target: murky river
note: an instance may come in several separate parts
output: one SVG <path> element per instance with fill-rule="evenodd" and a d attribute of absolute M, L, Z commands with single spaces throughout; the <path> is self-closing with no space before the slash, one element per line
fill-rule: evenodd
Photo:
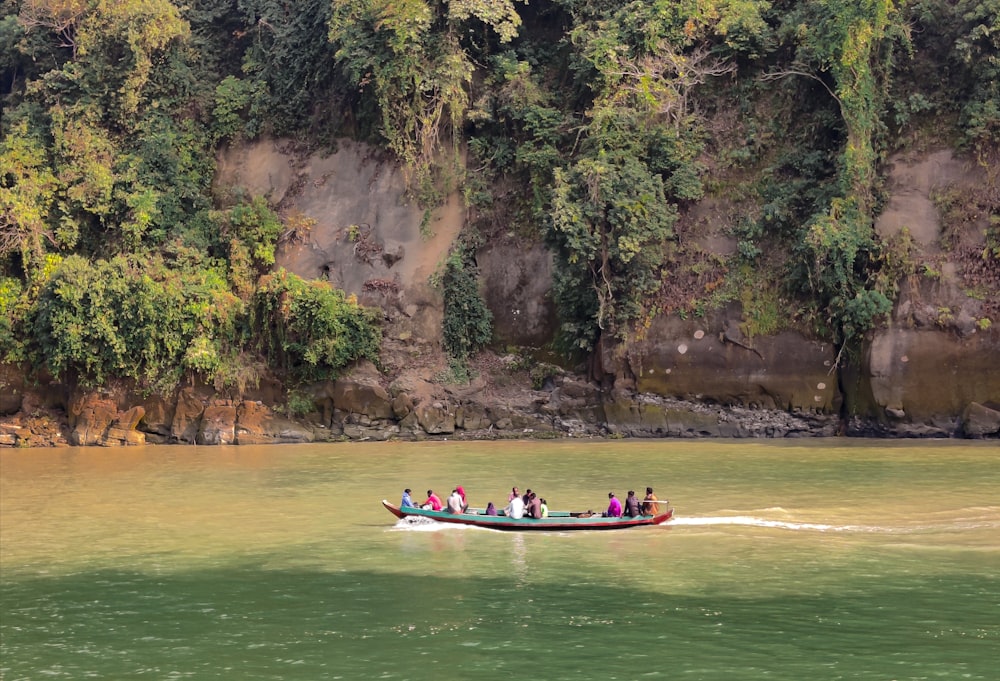
<path fill-rule="evenodd" d="M 689 679 L 703 681 L 862 679 L 1000 679 L 1000 448 L 995 443 L 838 440 L 781 441 L 637 441 L 339 444 L 227 448 L 169 447 L 0 451 L 0 679 L 491 679 Z M 383 497 L 397 502 L 403 487 L 446 494 L 461 483 L 475 506 L 504 502 L 511 485 L 535 489 L 557 510 L 603 509 L 608 493 L 653 488 L 675 506 L 676 520 L 662 526 L 610 533 L 522 534 L 400 523 L 379 505 Z"/>

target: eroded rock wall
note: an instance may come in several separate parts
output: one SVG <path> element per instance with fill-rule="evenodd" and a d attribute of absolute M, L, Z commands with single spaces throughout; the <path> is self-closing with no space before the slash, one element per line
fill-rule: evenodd
<path fill-rule="evenodd" d="M 268 195 L 296 228 L 283 236 L 277 263 L 306 278 L 326 278 L 386 313 L 385 373 L 364 361 L 338 380 L 297 389 L 311 398 L 312 412 L 292 419 L 282 415 L 285 388 L 268 377 L 255 392 L 236 399 L 204 385 L 188 386 L 167 396 L 82 391 L 41 376 L 28 381 L 22 367 L 0 366 L 0 446 L 117 445 L 178 442 L 218 445 L 332 440 L 591 436 L 670 437 L 775 437 L 856 435 L 1000 437 L 1000 318 L 1000 289 L 980 286 L 993 275 L 967 256 L 982 247 L 987 215 L 974 215 L 960 226 L 947 225 L 933 198 L 938 191 L 977 192 L 996 180 L 943 151 L 898 160 L 891 175 L 889 207 L 876 226 L 883 239 L 911 235 L 913 273 L 903 280 L 891 319 L 869 337 L 862 359 L 840 357 L 832 345 L 792 330 L 747 338 L 738 304 L 693 320 L 664 315 L 653 321 L 642 341 L 628 346 L 602 345 L 585 377 L 560 370 L 526 381 L 515 357 L 502 357 L 492 373 L 479 373 L 465 386 L 448 385 L 439 376 L 447 365 L 440 346 L 442 297 L 430 282 L 466 218 L 457 196 L 429 215 L 408 201 L 402 172 L 363 145 L 346 141 L 334 155 L 304 153 L 283 142 L 264 141 L 230 150 L 220 161 L 220 184 Z M 477 254 L 483 295 L 494 315 L 498 345 L 545 346 L 557 328 L 551 297 L 552 259 L 544 248 L 502 239 L 485 244 Z M 707 239 L 700 245 L 722 257 L 731 254 L 732 243 Z M 711 220 L 715 212 L 703 210 L 699 219 Z"/>

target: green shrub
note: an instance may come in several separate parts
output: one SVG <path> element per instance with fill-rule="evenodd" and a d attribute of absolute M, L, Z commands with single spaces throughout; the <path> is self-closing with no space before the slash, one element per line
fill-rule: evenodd
<path fill-rule="evenodd" d="M 315 405 L 311 397 L 304 393 L 294 390 L 288 392 L 286 399 L 285 412 L 288 417 L 301 417 L 315 410 Z"/>
<path fill-rule="evenodd" d="M 322 380 L 334 377 L 351 362 L 363 357 L 378 364 L 381 335 L 375 311 L 361 307 L 353 296 L 348 297 L 325 281 L 306 281 L 280 268 L 275 272 L 262 278 L 255 296 L 252 327 L 260 350 L 272 364 L 283 367 L 295 378 L 303 380 Z"/>
<path fill-rule="evenodd" d="M 57 376 L 75 375 L 85 384 L 100 385 L 113 378 L 131 378 L 150 388 L 169 388 L 179 380 L 185 369 L 208 374 L 217 369 L 219 350 L 212 338 L 238 343 L 237 328 L 243 305 L 225 288 L 225 281 L 209 272 L 186 274 L 160 268 L 155 262 L 141 265 L 121 255 L 110 261 L 90 261 L 73 255 L 59 265 L 42 288 L 34 312 L 30 338 L 39 361 Z"/>
<path fill-rule="evenodd" d="M 248 128 L 247 117 L 250 105 L 256 91 L 260 87 L 257 81 L 242 80 L 234 76 L 227 76 L 216 86 L 215 95 L 215 105 L 213 111 L 212 134 L 217 139 L 226 139 L 237 138 L 245 134 Z"/>
<path fill-rule="evenodd" d="M 459 249 L 452 252 L 446 262 L 441 282 L 443 289 L 444 304 L 443 325 L 443 339 L 445 348 L 452 357 L 460 360 L 489 343 L 492 338 L 492 315 L 479 292 L 476 267 L 464 250 Z"/>
<path fill-rule="evenodd" d="M 24 347 L 23 339 L 18 331 L 18 327 L 23 313 L 21 309 L 23 305 L 23 288 L 19 280 L 6 277 L 0 277 L 0 361 L 17 361 L 23 358 Z"/>

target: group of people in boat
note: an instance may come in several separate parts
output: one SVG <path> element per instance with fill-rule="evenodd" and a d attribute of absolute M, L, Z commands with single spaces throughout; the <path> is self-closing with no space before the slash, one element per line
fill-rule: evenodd
<path fill-rule="evenodd" d="M 529 488 L 522 496 L 517 487 L 513 487 L 508 497 L 508 503 L 502 514 L 514 519 L 520 519 L 526 517 L 538 519 L 548 517 L 549 513 L 547 501 L 539 496 Z M 497 509 L 490 501 L 486 511 L 487 515 L 497 515 Z"/>
<path fill-rule="evenodd" d="M 637 517 L 643 515 L 656 515 L 659 501 L 651 487 L 647 487 L 645 497 L 640 501 L 633 490 L 628 491 L 624 504 L 618 499 L 613 491 L 608 493 L 609 501 L 608 509 L 601 515 L 605 517 Z"/>
<path fill-rule="evenodd" d="M 515 485 L 509 494 L 507 506 L 500 512 L 492 501 L 487 504 L 485 515 L 504 515 L 513 519 L 530 518 L 538 519 L 548 517 L 549 513 L 547 501 L 529 489 L 522 495 Z M 645 497 L 640 501 L 633 490 L 629 490 L 624 504 L 618 499 L 613 491 L 608 493 L 609 503 L 607 510 L 600 515 L 607 517 L 634 517 L 657 514 L 659 501 L 651 487 L 647 487 Z M 460 485 L 454 489 L 445 502 L 432 490 L 427 490 L 427 499 L 420 503 L 413 502 L 410 488 L 404 490 L 400 506 L 404 508 L 418 508 L 437 511 L 446 510 L 450 513 L 466 513 L 469 507 L 464 488 Z"/>
<path fill-rule="evenodd" d="M 421 508 L 427 510 L 441 511 L 447 507 L 447 510 L 452 513 L 462 513 L 466 511 L 469 505 L 467 501 L 465 491 L 462 486 L 457 486 L 448 497 L 446 502 L 442 502 L 441 498 L 431 489 L 427 490 L 427 499 L 419 504 L 414 502 L 411 496 L 412 492 L 410 488 L 406 488 L 403 493 L 400 506 L 403 508 Z"/>

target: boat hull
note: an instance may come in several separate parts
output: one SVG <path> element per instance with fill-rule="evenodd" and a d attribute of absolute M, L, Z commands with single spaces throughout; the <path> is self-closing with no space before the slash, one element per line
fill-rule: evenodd
<path fill-rule="evenodd" d="M 555 513 L 546 518 L 537 519 L 531 518 L 514 519 L 503 515 L 490 516 L 480 509 L 471 509 L 465 513 L 457 514 L 444 511 L 435 511 L 416 508 L 403 508 L 382 499 L 383 506 L 399 519 L 424 518 L 443 523 L 466 525 L 504 531 L 584 531 L 617 530 L 662 524 L 672 517 L 674 509 L 668 508 L 658 515 L 617 518 L 607 518 L 597 514 L 589 515 L 585 513 Z"/>

